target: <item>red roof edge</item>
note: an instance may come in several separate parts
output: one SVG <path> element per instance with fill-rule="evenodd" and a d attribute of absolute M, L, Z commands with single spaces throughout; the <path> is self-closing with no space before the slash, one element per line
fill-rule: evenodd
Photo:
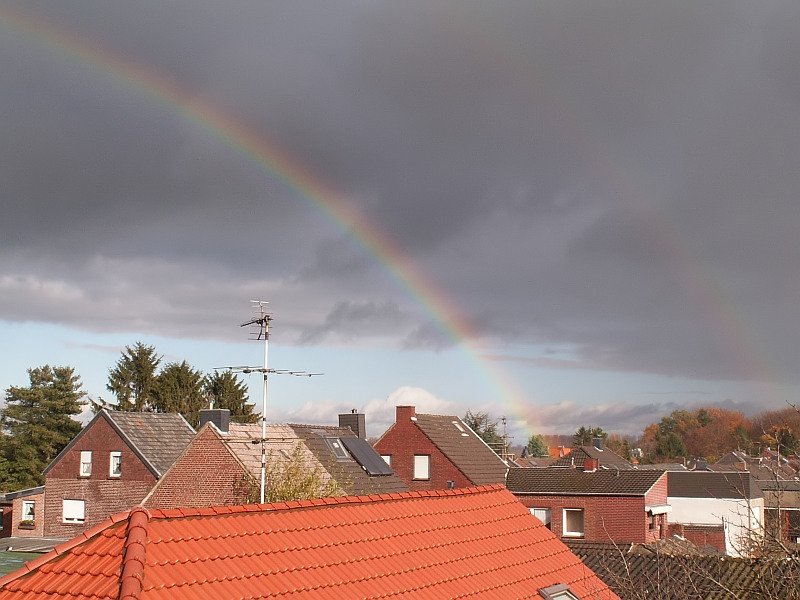
<path fill-rule="evenodd" d="M 427 490 L 340 497 L 328 497 L 299 501 L 278 502 L 267 504 L 234 505 L 226 506 L 225 513 L 229 514 L 245 512 L 272 511 L 287 510 L 298 508 L 308 508 L 338 504 L 357 504 L 381 501 L 393 501 L 413 498 L 468 495 L 489 492 L 505 489 L 504 484 L 489 484 L 481 486 L 458 488 L 451 490 Z M 150 518 L 179 518 L 212 514 L 207 509 L 198 508 L 158 509 L 152 508 L 150 512 Z"/>
<path fill-rule="evenodd" d="M 8 583 L 36 570 L 42 565 L 51 561 L 56 557 L 66 553 L 80 544 L 121 521 L 128 519 L 131 511 L 124 511 L 111 516 L 103 522 L 91 527 L 77 536 L 58 545 L 51 551 L 23 564 L 23 566 L 18 569 L 0 577 L 0 590 Z"/>
<path fill-rule="evenodd" d="M 143 584 L 146 551 L 145 547 L 149 520 L 150 516 L 147 510 L 138 506 L 131 509 L 123 552 L 120 580 L 119 600 L 139 600 Z"/>

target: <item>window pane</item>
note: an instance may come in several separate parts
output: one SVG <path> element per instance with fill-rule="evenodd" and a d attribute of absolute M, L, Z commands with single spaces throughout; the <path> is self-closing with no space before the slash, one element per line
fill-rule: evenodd
<path fill-rule="evenodd" d="M 564 535 L 583 535 L 584 531 L 584 513 L 582 509 L 564 509 Z"/>
<path fill-rule="evenodd" d="M 391 455 L 381 455 L 381 458 L 385 461 L 387 465 L 391 466 Z"/>
<path fill-rule="evenodd" d="M 413 479 L 430 479 L 430 456 L 426 455 L 414 455 L 414 468 Z"/>
<path fill-rule="evenodd" d="M 35 517 L 35 501 L 22 501 L 22 514 L 21 516 L 23 521 L 33 521 Z"/>
<path fill-rule="evenodd" d="M 551 522 L 551 509 L 547 508 L 531 508 L 530 512 L 545 525 L 549 526 Z"/>
<path fill-rule="evenodd" d="M 91 475 L 92 459 L 92 451 L 81 451 L 80 456 L 80 475 L 85 476 Z"/>
<path fill-rule="evenodd" d="M 110 452 L 110 461 L 109 474 L 116 477 L 121 475 L 121 452 Z"/>
<path fill-rule="evenodd" d="M 65 499 L 62 506 L 63 520 L 65 522 L 82 523 L 85 519 L 85 502 L 82 500 L 69 500 Z"/>

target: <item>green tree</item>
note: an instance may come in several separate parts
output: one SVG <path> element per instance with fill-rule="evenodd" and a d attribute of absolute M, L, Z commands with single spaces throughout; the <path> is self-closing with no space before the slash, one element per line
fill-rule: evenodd
<path fill-rule="evenodd" d="M 181 413 L 194 428 L 199 424 L 199 410 L 206 406 L 207 402 L 203 390 L 204 377 L 201 372 L 192 368 L 187 361 L 168 363 L 156 378 L 151 409 L 155 412 L 170 413 Z"/>
<path fill-rule="evenodd" d="M 548 446 L 541 434 L 534 434 L 529 437 L 526 447 L 529 455 L 537 457 L 548 457 Z"/>
<path fill-rule="evenodd" d="M 327 475 L 319 464 L 312 466 L 309 462 L 308 452 L 302 444 L 297 443 L 288 455 L 281 452 L 270 452 L 267 457 L 265 476 L 265 503 L 273 502 L 339 496 L 343 494 L 334 480 Z M 244 489 L 243 502 L 251 503 L 260 501 L 260 481 L 248 475 L 245 479 L 236 485 L 235 493 L 238 497 Z"/>
<path fill-rule="evenodd" d="M 203 383 L 203 389 L 208 401 L 213 402 L 214 408 L 226 409 L 230 410 L 231 416 L 234 421 L 245 423 L 256 423 L 260 416 L 253 413 L 254 404 L 248 404 L 247 386 L 242 382 L 230 371 L 221 371 L 206 376 Z"/>
<path fill-rule="evenodd" d="M 85 392 L 81 390 L 81 380 L 72 367 L 53 367 L 45 365 L 28 370 L 30 385 L 26 387 L 9 387 L 6 391 L 6 404 L 0 413 L 4 434 L 0 440 L 0 483 L 6 490 L 32 487 L 43 483 L 42 471 L 81 429 L 80 423 L 71 417 L 80 414 Z"/>
<path fill-rule="evenodd" d="M 605 439 L 608 435 L 601 427 L 589 428 L 582 426 L 578 428 L 573 436 L 573 446 L 577 447 L 585 445 L 591 445 L 594 438 L 600 438 Z"/>
<path fill-rule="evenodd" d="M 464 423 L 468 426 L 491 447 L 499 449 L 504 445 L 503 437 L 497 432 L 497 421 L 491 419 L 487 412 L 480 412 L 474 413 L 468 409 L 463 419 Z"/>
<path fill-rule="evenodd" d="M 145 411 L 150 410 L 153 403 L 157 376 L 157 370 L 162 357 L 158 356 L 154 347 L 145 345 L 141 342 L 137 342 L 132 346 L 126 346 L 114 368 L 110 368 L 107 389 L 115 394 L 117 399 L 116 410 L 127 411 Z"/>

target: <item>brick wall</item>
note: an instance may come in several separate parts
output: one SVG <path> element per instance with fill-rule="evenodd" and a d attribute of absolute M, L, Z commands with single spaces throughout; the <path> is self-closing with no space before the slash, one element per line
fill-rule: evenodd
<path fill-rule="evenodd" d="M 127 510 L 140 503 L 155 483 L 155 476 L 114 430 L 105 418 L 97 418 L 75 443 L 45 475 L 44 524 L 44 535 L 48 537 L 71 537 L 117 513 Z M 63 523 L 63 499 L 80 500 L 85 502 L 85 523 Z M 92 468 L 89 477 L 80 475 L 80 457 L 82 451 L 92 451 Z M 121 452 L 121 477 L 111 477 L 110 468 L 110 452 Z"/>
<path fill-rule="evenodd" d="M 397 406 L 396 422 L 378 441 L 374 446 L 379 455 L 391 455 L 391 465 L 396 474 L 414 491 L 440 489 L 448 489 L 448 481 L 453 481 L 456 488 L 472 486 L 470 481 L 430 440 L 417 426 L 412 419 L 415 413 L 414 407 Z M 430 455 L 430 480 L 413 480 L 414 454 Z"/>
<path fill-rule="evenodd" d="M 45 494 L 43 492 L 39 494 L 32 494 L 27 496 L 15 498 L 12 503 L 11 531 L 10 536 L 27 537 L 44 537 Z M 31 501 L 35 502 L 34 509 L 34 524 L 33 528 L 20 529 L 20 522 L 22 519 L 22 513 L 23 501 Z"/>
<path fill-rule="evenodd" d="M 727 552 L 724 528 L 722 525 L 702 525 L 680 524 L 680 531 L 673 531 L 700 547 L 707 546 L 712 546 L 724 555 Z"/>
<path fill-rule="evenodd" d="M 644 543 L 650 541 L 648 517 L 645 511 L 645 500 L 643 496 L 597 496 L 517 495 L 518 499 L 528 508 L 549 508 L 551 512 L 551 529 L 556 536 L 563 537 L 563 510 L 571 508 L 584 510 L 584 534 L 582 538 L 589 541 L 604 541 Z"/>
<path fill-rule="evenodd" d="M 245 469 L 230 453 L 224 445 L 216 432 L 210 426 L 204 426 L 168 472 L 156 485 L 144 504 L 148 507 L 166 508 L 240 504 L 245 503 L 247 490 L 243 483 L 243 478 L 249 477 Z"/>

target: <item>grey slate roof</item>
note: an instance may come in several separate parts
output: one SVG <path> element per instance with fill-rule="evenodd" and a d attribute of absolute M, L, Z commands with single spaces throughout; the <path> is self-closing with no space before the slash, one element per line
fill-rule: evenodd
<path fill-rule="evenodd" d="M 506 486 L 514 494 L 551 495 L 605 495 L 628 496 L 644 496 L 665 474 L 659 471 L 644 471 L 632 470 L 583 472 L 577 469 L 553 468 L 536 469 L 524 468 L 513 468 L 509 470 Z"/>
<path fill-rule="evenodd" d="M 290 424 L 286 426 L 291 429 L 325 468 L 343 491 L 348 495 L 365 495 L 382 493 L 403 492 L 408 491 L 408 487 L 396 474 L 384 475 L 369 475 L 348 451 L 349 459 L 337 459 L 332 452 L 324 438 L 353 438 L 358 436 L 348 427 Z M 369 447 L 377 460 L 383 460 L 373 449 Z"/>
<path fill-rule="evenodd" d="M 671 471 L 667 473 L 668 477 L 668 496 L 687 498 L 727 498 L 731 499 L 756 498 L 762 497 L 762 492 L 754 478 L 747 472 L 686 471 L 688 472 Z"/>
<path fill-rule="evenodd" d="M 416 414 L 416 423 L 419 428 L 450 461 L 459 468 L 474 485 L 484 485 L 504 482 L 507 469 L 506 463 L 475 433 L 459 418 L 455 416 Z M 458 423 L 460 430 L 454 423 Z"/>
<path fill-rule="evenodd" d="M 195 435 L 194 430 L 180 414 L 172 413 L 126 412 L 114 411 L 106 411 L 107 415 L 118 430 L 122 432 L 139 452 L 158 472 L 159 476 L 163 475 L 180 455 Z"/>

